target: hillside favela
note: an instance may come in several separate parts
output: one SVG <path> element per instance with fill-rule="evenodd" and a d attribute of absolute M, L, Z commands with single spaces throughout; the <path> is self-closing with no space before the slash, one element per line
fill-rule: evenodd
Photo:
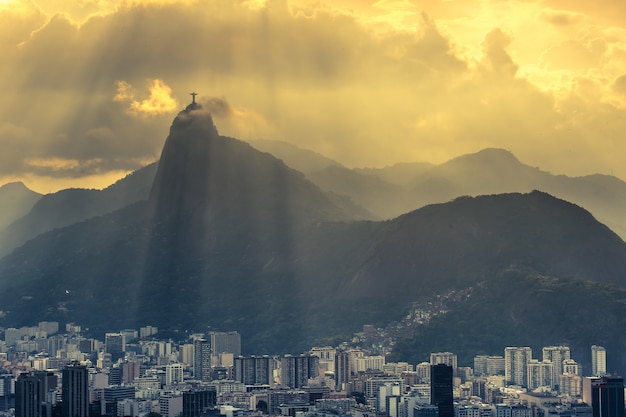
<path fill-rule="evenodd" d="M 626 85 L 626 8 L 621 0 L 573 1 L 549 0 L 0 0 L 0 313 L 0 417 L 626 417 Z"/>

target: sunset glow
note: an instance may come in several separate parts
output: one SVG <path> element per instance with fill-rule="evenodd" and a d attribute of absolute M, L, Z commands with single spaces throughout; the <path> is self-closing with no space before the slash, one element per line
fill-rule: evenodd
<path fill-rule="evenodd" d="M 488 147 L 509 149 L 526 164 L 566 175 L 611 174 L 626 180 L 626 170 L 620 156 L 626 151 L 626 3 L 613 0 L 594 2 L 554 0 L 401 0 L 312 2 L 308 0 L 228 1 L 117 1 L 0 0 L 0 43 L 4 55 L 0 73 L 3 95 L 0 99 L 0 183 L 20 179 L 44 192 L 61 188 L 69 180 L 84 187 L 101 186 L 103 181 L 139 168 L 138 161 L 157 160 L 173 116 L 190 102 L 189 92 L 197 90 L 199 102 L 225 105 L 231 112 L 214 115 L 219 132 L 245 140 L 276 139 L 321 153 L 350 167 L 379 166 L 412 161 L 440 162 Z M 51 175 L 50 168 L 60 161 L 73 161 Z"/>

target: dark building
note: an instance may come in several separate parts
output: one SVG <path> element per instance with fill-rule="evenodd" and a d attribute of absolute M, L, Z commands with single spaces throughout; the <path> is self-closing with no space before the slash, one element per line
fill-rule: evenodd
<path fill-rule="evenodd" d="M 37 378 L 30 374 L 21 374 L 16 381 L 15 390 L 16 397 L 15 402 L 15 417 L 43 417 L 40 408 L 41 400 L 39 396 L 40 394 L 40 387 L 41 381 Z"/>
<path fill-rule="evenodd" d="M 123 358 L 125 354 L 125 335 L 121 333 L 105 333 L 105 353 L 111 354 L 112 360 L 114 362 L 121 358 Z"/>
<path fill-rule="evenodd" d="M 217 401 L 216 387 L 207 387 L 206 389 L 183 392 L 183 406 L 182 417 L 198 417 L 207 413 L 207 411 L 215 408 Z"/>
<path fill-rule="evenodd" d="M 89 413 L 88 371 L 86 367 L 74 364 L 66 367 L 62 371 L 62 417 L 88 417 Z"/>
<path fill-rule="evenodd" d="M 115 364 L 109 369 L 108 380 L 108 385 L 111 386 L 117 385 L 121 385 L 122 381 L 122 371 L 121 367 L 117 364 Z"/>
<path fill-rule="evenodd" d="M 272 382 L 272 376 L 274 368 L 274 362 L 272 358 L 268 356 L 250 356 L 246 357 L 240 356 L 234 358 L 233 378 L 237 381 L 241 382 L 246 385 L 268 385 Z"/>
<path fill-rule="evenodd" d="M 23 417 L 48 417 L 51 415 L 54 392 L 57 386 L 57 378 L 52 372 L 42 371 L 36 371 L 28 374 L 21 374 L 16 381 L 15 390 L 16 401 L 15 402 L 16 416 Z"/>
<path fill-rule="evenodd" d="M 0 377 L 0 411 L 7 411 L 11 408 L 14 408 L 14 403 L 15 397 L 13 388 L 14 377 L 10 374 L 2 374 Z"/>
<path fill-rule="evenodd" d="M 319 375 L 319 357 L 307 354 L 305 355 L 297 355 L 299 356 L 285 355 L 281 360 L 281 382 L 284 387 L 295 388 L 303 387 L 308 385 L 308 379 Z"/>
<path fill-rule="evenodd" d="M 336 391 L 342 391 L 346 389 L 347 385 L 350 381 L 350 357 L 349 352 L 343 350 L 336 352 L 335 359 L 335 387 Z"/>
<path fill-rule="evenodd" d="M 439 417 L 454 417 L 453 388 L 453 367 L 445 364 L 438 364 L 436 365 L 431 365 L 431 381 L 430 386 L 431 400 L 431 404 L 437 406 L 439 411 Z"/>
<path fill-rule="evenodd" d="M 205 339 L 199 339 L 194 341 L 194 368 L 193 366 L 194 378 L 197 380 L 206 382 L 211 381 L 211 347 L 209 342 Z"/>
<path fill-rule="evenodd" d="M 605 376 L 603 377 L 589 377 L 583 379 L 583 401 L 592 406 L 593 417 L 625 417 L 624 398 L 624 382 L 622 377 L 612 376 Z"/>

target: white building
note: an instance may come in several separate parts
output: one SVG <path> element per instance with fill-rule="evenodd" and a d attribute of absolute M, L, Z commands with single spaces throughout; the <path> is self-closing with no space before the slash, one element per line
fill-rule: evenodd
<path fill-rule="evenodd" d="M 601 346 L 594 345 L 591 347 L 592 367 L 592 376 L 601 376 L 606 374 L 606 349 Z"/>
<path fill-rule="evenodd" d="M 504 352 L 505 364 L 505 379 L 509 385 L 513 385 L 526 386 L 527 378 L 528 365 L 532 358 L 532 351 L 530 347 L 506 347 Z"/>
<path fill-rule="evenodd" d="M 184 368 L 183 364 L 177 363 L 166 365 L 165 369 L 166 373 L 165 378 L 165 384 L 170 385 L 183 382 L 183 374 Z"/>

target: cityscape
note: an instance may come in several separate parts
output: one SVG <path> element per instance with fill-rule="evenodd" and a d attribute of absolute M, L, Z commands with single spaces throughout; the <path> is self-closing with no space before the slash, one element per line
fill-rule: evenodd
<path fill-rule="evenodd" d="M 624 416 L 624 386 L 622 377 L 607 373 L 607 351 L 603 346 L 590 346 L 592 368 L 586 370 L 572 357 L 569 346 L 546 346 L 534 354 L 530 347 L 505 347 L 501 355 L 475 355 L 472 364 L 460 364 L 454 352 L 433 352 L 422 363 L 392 362 L 355 342 L 381 330 L 366 324 L 352 341 L 336 346 L 312 347 L 305 353 L 277 355 L 242 355 L 240 334 L 235 331 L 190 334 L 183 342 L 161 339 L 157 327 L 149 326 L 106 333 L 103 340 L 84 336 L 80 324 L 68 323 L 63 330 L 58 322 L 40 322 L 36 327 L 4 328 L 4 341 L 0 343 L 2 370 L 0 377 L 0 411 L 3 416 L 30 417 L 83 417 L 92 416 L 171 417 L 288 415 L 294 417 L 520 417 L 581 416 L 585 417 Z"/>

